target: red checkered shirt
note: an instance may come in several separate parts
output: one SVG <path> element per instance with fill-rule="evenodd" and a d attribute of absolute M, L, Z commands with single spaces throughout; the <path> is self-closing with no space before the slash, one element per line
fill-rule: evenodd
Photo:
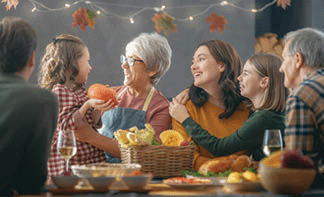
<path fill-rule="evenodd" d="M 87 95 L 87 91 L 85 87 L 76 90 L 68 88 L 65 85 L 57 84 L 52 88 L 52 92 L 58 96 L 59 104 L 60 107 L 58 120 L 57 129 L 54 134 L 52 143 L 51 148 L 51 153 L 50 157 L 48 161 L 48 176 L 52 176 L 59 175 L 63 173 L 65 168 L 65 162 L 63 158 L 57 151 L 57 142 L 58 132 L 61 128 L 62 130 L 69 129 L 75 130 L 75 125 L 72 117 L 88 99 Z M 77 141 L 77 153 L 71 158 L 69 162 L 70 166 L 77 164 L 87 164 L 92 163 L 105 162 L 105 156 L 104 151 L 99 149 L 94 146 L 84 142 Z M 85 115 L 86 119 L 91 126 L 96 130 L 96 124 L 93 119 L 93 114 L 91 110 L 88 110 Z"/>

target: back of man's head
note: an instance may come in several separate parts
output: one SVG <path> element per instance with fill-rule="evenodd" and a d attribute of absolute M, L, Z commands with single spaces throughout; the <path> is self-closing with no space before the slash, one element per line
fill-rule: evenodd
<path fill-rule="evenodd" d="M 14 73 L 23 69 L 27 65 L 28 61 L 32 55 L 32 52 L 36 50 L 37 42 L 37 37 L 36 32 L 33 28 L 30 23 L 20 18 L 6 17 L 1 20 L 0 25 L 0 72 L 7 73 Z"/>
<path fill-rule="evenodd" d="M 313 28 L 304 28 L 296 31 L 290 32 L 284 37 L 285 41 L 288 46 L 287 51 L 287 55 L 293 55 L 298 52 L 302 54 L 304 58 L 305 65 L 315 68 L 324 67 L 324 33 L 320 31 Z"/>

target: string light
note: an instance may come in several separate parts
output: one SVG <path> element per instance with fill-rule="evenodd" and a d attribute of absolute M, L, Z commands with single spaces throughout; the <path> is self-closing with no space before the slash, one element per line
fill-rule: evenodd
<path fill-rule="evenodd" d="M 196 17 L 201 16 L 205 14 L 212 8 L 220 6 L 229 6 L 243 11 L 248 12 L 256 13 L 261 12 L 270 6 L 274 5 L 278 0 L 273 0 L 262 7 L 258 9 L 252 8 L 254 9 L 248 9 L 234 4 L 227 1 L 222 1 L 214 4 L 206 5 L 194 5 L 174 7 L 168 7 L 167 9 L 165 5 L 163 5 L 160 7 L 144 7 L 136 6 L 121 4 L 117 4 L 98 2 L 91 0 L 77 0 L 72 3 L 68 4 L 61 8 L 57 8 L 53 9 L 48 7 L 42 3 L 38 2 L 38 0 L 28 0 L 34 7 L 31 12 L 46 12 L 61 11 L 68 8 L 72 7 L 80 3 L 84 3 L 94 9 L 99 10 L 95 13 L 99 14 L 103 14 L 109 16 L 111 16 L 122 19 L 128 19 L 133 25 L 134 21 L 134 17 L 147 10 L 152 10 L 156 12 L 160 12 L 162 11 L 181 8 L 206 8 L 200 12 L 185 18 L 176 18 L 177 21 L 192 21 Z M 137 9 L 139 10 L 129 16 L 123 16 L 116 13 L 111 12 L 106 9 L 102 7 L 104 5 L 110 7 L 114 6 L 121 7 L 127 7 Z"/>

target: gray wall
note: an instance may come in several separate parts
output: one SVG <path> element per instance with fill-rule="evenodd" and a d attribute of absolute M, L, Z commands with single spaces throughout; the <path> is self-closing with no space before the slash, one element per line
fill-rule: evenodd
<path fill-rule="evenodd" d="M 33 5 L 27 0 L 21 0 L 16 10 L 12 9 L 6 13 L 4 3 L 0 4 L 0 17 L 9 16 L 16 16 L 24 18 L 29 21 L 38 32 L 38 46 L 36 63 L 38 65 L 43 54 L 45 46 L 56 36 L 62 33 L 68 33 L 77 35 L 87 44 L 90 50 L 92 69 L 87 86 L 93 83 L 103 83 L 113 85 L 120 85 L 123 81 L 123 73 L 120 67 L 119 57 L 124 51 L 125 45 L 133 38 L 144 32 L 150 32 L 154 31 L 154 24 L 151 19 L 154 13 L 151 9 L 143 12 L 133 19 L 137 22 L 131 25 L 128 20 L 116 18 L 108 16 L 100 16 L 95 19 L 96 22 L 95 29 L 88 28 L 84 31 L 80 31 L 79 27 L 72 29 L 72 24 L 73 20 L 72 15 L 75 10 L 80 7 L 88 7 L 83 3 L 63 11 L 42 13 L 40 12 L 31 12 Z M 187 87 L 191 84 L 193 80 L 190 70 L 191 59 L 197 45 L 201 42 L 211 39 L 221 39 L 227 41 L 235 47 L 244 61 L 253 53 L 254 47 L 254 33 L 255 15 L 235 8 L 227 7 L 214 7 L 201 17 L 197 18 L 192 23 L 176 21 L 178 33 L 172 33 L 167 37 L 173 51 L 171 67 L 168 73 L 162 78 L 157 87 L 163 94 L 169 98 L 175 96 L 178 92 Z M 208 0 L 201 1 L 193 0 L 138 0 L 134 1 L 128 0 L 96 0 L 96 2 L 106 2 L 100 5 L 110 11 L 126 17 L 139 10 L 131 7 L 119 8 L 105 5 L 105 3 L 127 4 L 129 5 L 159 7 L 163 4 L 169 7 L 191 5 L 214 4 L 222 1 Z M 229 23 L 223 33 L 215 32 L 213 33 L 209 32 L 209 25 L 205 21 L 206 17 L 214 12 L 225 17 Z M 204 9 L 193 7 L 191 8 L 166 10 L 168 13 L 176 18 L 185 18 Z M 58 8 L 63 6 L 68 2 L 74 2 L 71 0 L 37 0 L 51 8 Z M 236 0 L 232 2 L 238 5 L 249 9 L 254 8 L 255 1 L 251 0 Z M 31 81 L 36 84 L 37 78 L 37 72 L 34 72 Z"/>

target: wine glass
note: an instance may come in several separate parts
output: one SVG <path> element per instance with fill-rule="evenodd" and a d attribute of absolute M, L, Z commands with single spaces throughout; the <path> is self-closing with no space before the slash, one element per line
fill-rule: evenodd
<path fill-rule="evenodd" d="M 75 135 L 73 130 L 60 130 L 59 133 L 58 137 L 57 150 L 65 160 L 66 167 L 66 171 L 64 172 L 68 173 L 69 171 L 69 159 L 76 154 L 77 150 Z"/>
<path fill-rule="evenodd" d="M 265 131 L 263 143 L 263 151 L 266 156 L 272 155 L 270 154 L 277 151 L 283 149 L 283 142 L 282 138 L 281 131 L 280 129 L 269 129 L 265 130 Z"/>

